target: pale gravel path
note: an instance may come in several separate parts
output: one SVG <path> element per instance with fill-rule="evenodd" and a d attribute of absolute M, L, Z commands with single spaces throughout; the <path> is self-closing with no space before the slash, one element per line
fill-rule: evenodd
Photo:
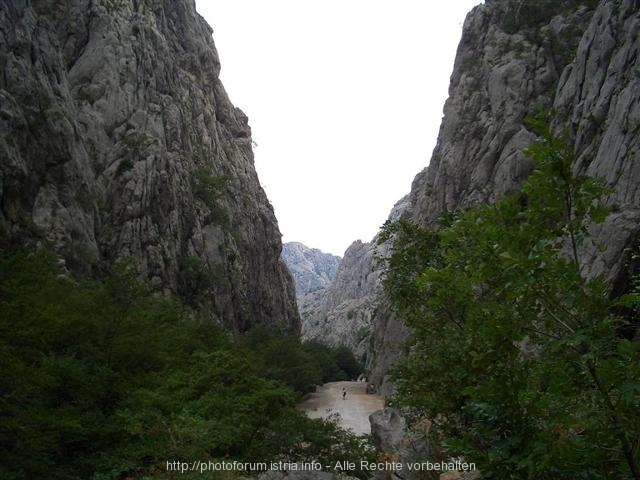
<path fill-rule="evenodd" d="M 384 401 L 380 396 L 366 393 L 366 382 L 356 382 L 345 381 L 327 383 L 317 388 L 316 392 L 311 394 L 297 406 L 311 418 L 325 418 L 336 413 L 340 415 L 340 422 L 343 427 L 351 430 L 355 433 L 361 435 L 370 434 L 369 414 L 384 408 Z M 344 386 L 347 391 L 346 399 L 342 400 L 342 390 Z"/>

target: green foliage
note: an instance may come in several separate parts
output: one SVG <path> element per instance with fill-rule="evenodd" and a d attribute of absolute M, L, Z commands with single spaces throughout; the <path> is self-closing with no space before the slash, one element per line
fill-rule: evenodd
<path fill-rule="evenodd" d="M 134 131 L 128 133 L 122 138 L 121 143 L 123 145 L 125 157 L 119 162 L 114 175 L 117 178 L 134 168 L 134 162 L 140 159 L 143 155 L 143 151 L 153 143 L 153 138 L 144 133 Z"/>
<path fill-rule="evenodd" d="M 101 3 L 106 9 L 108 13 L 112 14 L 117 13 L 123 11 L 129 2 L 126 0 L 102 0 Z"/>
<path fill-rule="evenodd" d="M 179 264 L 180 269 L 178 291 L 181 296 L 190 306 L 197 306 L 198 302 L 208 295 L 212 294 L 212 289 L 215 283 L 217 276 L 212 268 L 205 262 L 196 256 L 188 256 L 180 259 Z"/>
<path fill-rule="evenodd" d="M 209 221 L 221 225 L 225 227 L 229 227 L 230 219 L 226 210 L 220 206 L 219 200 L 227 191 L 227 187 L 229 180 L 228 175 L 216 175 L 208 165 L 199 165 L 194 172 L 192 185 L 194 196 L 208 207 L 209 211 Z"/>
<path fill-rule="evenodd" d="M 126 172 L 132 170 L 134 166 L 131 160 L 127 159 L 123 159 L 119 163 L 115 173 L 115 178 L 119 177 Z"/>
<path fill-rule="evenodd" d="M 349 348 L 342 346 L 332 347 L 330 351 L 336 366 L 337 366 L 338 372 L 331 380 L 355 380 L 363 371 L 363 367 L 357 360 Z"/>
<path fill-rule="evenodd" d="M 25 479 L 37 478 L 70 479 L 160 478 L 167 461 L 226 460 L 258 461 L 314 459 L 324 461 L 370 456 L 370 445 L 339 428 L 335 423 L 310 420 L 294 407 L 298 394 L 275 377 L 291 375 L 275 363 L 276 351 L 259 352 L 250 350 L 243 340 L 235 340 L 214 324 L 198 320 L 197 314 L 170 299 L 154 297 L 124 266 L 100 282 L 79 281 L 61 271 L 53 254 L 1 251 L 0 259 L 0 478 Z M 284 348 L 296 341 L 275 336 L 271 343 Z"/>
<path fill-rule="evenodd" d="M 298 411 L 296 415 L 282 416 L 265 426 L 264 431 L 260 430 L 256 433 L 261 436 L 261 442 L 254 442 L 248 454 L 248 458 L 268 458 L 284 461 L 310 462 L 315 460 L 324 465 L 331 465 L 338 461 L 349 461 L 356 464 L 357 469 L 350 472 L 350 475 L 364 480 L 370 478 L 370 472 L 359 470 L 361 460 L 373 461 L 375 457 L 372 443 L 369 437 L 359 436 L 341 429 L 336 418 L 332 418 L 325 420 L 311 420 L 302 413 Z M 282 453 L 274 457 L 272 452 L 278 450 Z"/>
<path fill-rule="evenodd" d="M 207 205 L 215 204 L 225 191 L 229 178 L 226 176 L 220 176 L 215 174 L 208 165 L 199 165 L 195 170 L 193 177 L 194 182 L 193 187 L 193 192 L 196 197 Z"/>
<path fill-rule="evenodd" d="M 235 142 L 234 140 L 230 139 L 229 140 L 222 143 L 222 147 L 224 152 L 228 159 L 231 159 L 236 157 L 239 153 L 240 152 L 238 146 Z"/>
<path fill-rule="evenodd" d="M 93 209 L 98 205 L 100 201 L 100 197 L 95 193 L 83 192 L 78 192 L 75 196 L 75 200 L 82 209 L 89 211 Z"/>
<path fill-rule="evenodd" d="M 585 279 L 580 271 L 580 246 L 589 241 L 588 224 L 601 222 L 607 215 L 599 200 L 608 192 L 597 179 L 575 175 L 572 169 L 573 155 L 564 138 L 553 137 L 544 121 L 531 122 L 541 138 L 526 151 L 535 163 L 535 170 L 523 187 L 523 194 L 469 212 L 452 214 L 436 233 L 403 222 L 386 226 L 384 236 L 396 239 L 384 287 L 394 307 L 413 329 L 409 359 L 396 371 L 400 403 L 434 420 L 434 433 L 449 455 L 461 455 L 477 464 L 486 479 L 579 479 L 640 478 L 637 470 L 640 441 L 640 342 L 616 335 L 622 327 L 629 327 L 628 321 L 615 315 L 613 307 L 620 301 L 637 304 L 637 294 L 628 295 L 621 301 L 610 300 L 607 284 L 601 277 Z"/>
<path fill-rule="evenodd" d="M 52 103 L 51 99 L 46 93 L 38 91 L 32 95 L 27 100 L 31 103 L 25 107 L 25 119 L 30 130 L 35 131 L 48 124 L 49 112 L 52 107 Z"/>
<path fill-rule="evenodd" d="M 213 149 L 210 144 L 205 144 L 202 140 L 198 139 L 193 139 L 191 144 L 192 144 L 193 157 L 203 162 L 211 161 L 212 157 L 214 157 L 214 153 Z"/>
<path fill-rule="evenodd" d="M 356 379 L 362 372 L 363 368 L 349 349 L 343 346 L 337 347 L 332 347 L 313 341 L 300 342 L 295 336 L 280 334 L 269 329 L 257 327 L 246 334 L 242 340 L 253 359 L 252 363 L 263 366 L 262 374 L 267 377 L 285 384 L 300 394 L 304 394 L 314 391 L 316 385 L 332 381 L 340 381 Z"/>
<path fill-rule="evenodd" d="M 247 333 L 242 340 L 247 350 L 251 352 L 253 359 L 252 363 L 260 365 L 265 376 L 283 383 L 301 394 L 313 391 L 314 385 L 321 383 L 321 372 L 309 353 L 303 350 L 299 340 L 291 335 L 283 335 L 263 327 L 256 327 Z"/>
<path fill-rule="evenodd" d="M 229 229 L 231 225 L 231 220 L 227 210 L 219 206 L 215 205 L 210 207 L 210 212 L 207 219 L 210 222 L 221 226 L 227 229 Z"/>
<path fill-rule="evenodd" d="M 366 338 L 370 336 L 371 332 L 371 328 L 367 325 L 368 326 L 363 326 L 358 329 L 356 336 L 356 343 L 360 343 L 362 341 Z"/>
<path fill-rule="evenodd" d="M 482 57 L 475 55 L 468 55 L 462 57 L 460 69 L 466 73 L 473 75 L 478 75 L 482 72 L 478 71 L 482 68 L 483 63 L 482 62 Z"/>
<path fill-rule="evenodd" d="M 148 135 L 144 133 L 134 131 L 126 134 L 122 139 L 122 143 L 127 151 L 136 155 L 140 155 L 143 150 L 147 147 L 153 142 L 153 138 Z"/>

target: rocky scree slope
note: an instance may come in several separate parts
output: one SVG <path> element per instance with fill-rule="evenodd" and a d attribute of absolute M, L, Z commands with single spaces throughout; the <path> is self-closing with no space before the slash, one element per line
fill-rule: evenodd
<path fill-rule="evenodd" d="M 567 130 L 576 154 L 575 172 L 602 177 L 614 192 L 608 200 L 613 212 L 605 223 L 593 228 L 596 241 L 606 246 L 603 252 L 588 244 L 582 253 L 584 272 L 589 275 L 603 273 L 612 281 L 615 295 L 628 288 L 630 275 L 639 269 L 628 253 L 638 248 L 640 214 L 638 144 L 640 120 L 640 65 L 637 58 L 640 45 L 640 5 L 634 0 L 622 0 L 549 2 L 494 0 L 474 8 L 465 21 L 437 143 L 429 165 L 413 182 L 407 218 L 423 226 L 434 227 L 439 216 L 446 212 L 496 200 L 507 193 L 517 191 L 532 167 L 520 151 L 536 138 L 523 121 L 539 107 L 556 110 L 555 131 Z M 372 340 L 373 359 L 369 362 L 370 378 L 387 394 L 392 390 L 386 374 L 401 354 L 406 329 L 387 307 L 378 310 Z"/>
<path fill-rule="evenodd" d="M 69 0 L 57 2 L 4 0 L 0 5 L 0 223 L 4 238 L 19 244 L 46 244 L 57 252 L 67 268 L 91 276 L 106 271 L 125 260 L 158 291 L 172 292 L 239 332 L 253 324 L 281 323 L 295 332 L 300 328 L 292 280 L 280 257 L 281 243 L 276 218 L 255 173 L 248 118 L 231 104 L 219 79 L 220 64 L 208 24 L 197 14 L 193 0 Z"/>

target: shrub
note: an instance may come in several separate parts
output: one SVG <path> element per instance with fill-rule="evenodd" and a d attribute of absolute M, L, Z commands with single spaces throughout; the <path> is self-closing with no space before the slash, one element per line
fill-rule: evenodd
<path fill-rule="evenodd" d="M 119 163 L 115 173 L 116 178 L 120 176 L 126 172 L 132 170 L 134 166 L 131 160 L 127 159 L 123 159 Z"/>
<path fill-rule="evenodd" d="M 210 207 L 216 204 L 216 201 L 224 194 L 229 178 L 226 176 L 215 175 L 210 166 L 200 165 L 195 170 L 193 176 L 193 192 L 195 197 L 200 200 L 206 205 Z"/>

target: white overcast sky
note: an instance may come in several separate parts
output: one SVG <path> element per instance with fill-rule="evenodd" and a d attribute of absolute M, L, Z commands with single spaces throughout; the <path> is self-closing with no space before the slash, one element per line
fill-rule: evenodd
<path fill-rule="evenodd" d="M 197 9 L 214 29 L 213 35 L 222 65 L 221 78 L 233 103 L 248 115 L 254 141 L 256 167 L 261 182 L 274 207 L 284 242 L 295 241 L 341 256 L 354 240 L 370 241 L 384 221 L 395 202 L 409 192 L 413 177 L 427 165 L 436 140 L 456 49 L 465 15 L 479 0 L 197 0 Z"/>

